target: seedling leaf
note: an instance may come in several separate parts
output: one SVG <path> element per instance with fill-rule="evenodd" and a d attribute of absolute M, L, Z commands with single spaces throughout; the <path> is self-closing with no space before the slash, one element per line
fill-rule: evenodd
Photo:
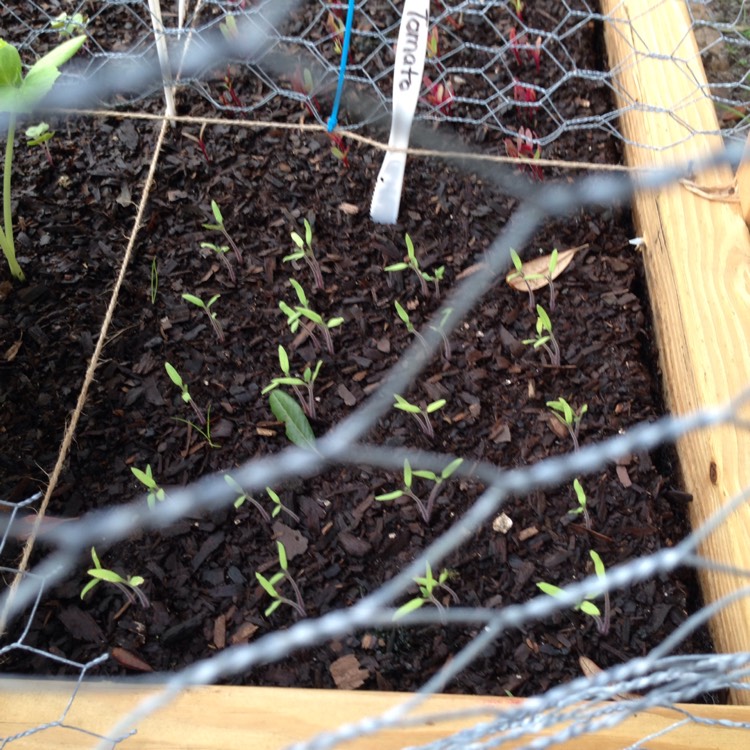
<path fill-rule="evenodd" d="M 506 277 L 506 281 L 513 289 L 523 292 L 534 291 L 544 288 L 549 284 L 549 279 L 554 280 L 562 274 L 569 265 L 577 252 L 588 247 L 588 243 L 570 249 L 536 257 L 518 266 L 513 259 L 516 270 L 509 273 Z M 511 251 L 512 259 L 515 251 Z M 552 257 L 557 253 L 556 260 Z"/>
<path fill-rule="evenodd" d="M 282 390 L 273 390 L 269 397 L 269 404 L 275 417 L 285 424 L 287 438 L 300 448 L 314 449 L 315 437 L 309 422 L 298 402 L 291 396 Z"/>

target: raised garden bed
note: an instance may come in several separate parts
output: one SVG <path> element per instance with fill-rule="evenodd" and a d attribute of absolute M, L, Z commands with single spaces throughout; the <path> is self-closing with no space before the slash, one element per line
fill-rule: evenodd
<path fill-rule="evenodd" d="M 444 290 L 470 270 L 516 205 L 482 182 L 429 160 L 411 160 L 399 227 L 374 228 L 367 215 L 369 193 L 380 161 L 368 150 L 353 144 L 346 169 L 332 158 L 325 140 L 268 128 L 247 137 L 229 124 L 212 128 L 206 140 L 211 161 L 177 128 L 163 149 L 138 252 L 123 290 L 103 362 L 79 423 L 74 449 L 47 512 L 69 518 L 131 498 L 139 490 L 130 468 L 150 466 L 165 489 L 283 448 L 286 440 L 260 391 L 278 373 L 277 344 L 287 346 L 295 371 L 321 358 L 315 431 L 319 436 L 364 400 L 412 340 L 393 310 L 399 299 L 417 326 L 438 304 L 434 294 L 424 297 L 413 275 L 387 274 L 382 268 L 403 258 L 405 231 L 412 237 L 423 269 L 445 265 Z M 275 487 L 283 503 L 301 518 L 273 531 L 251 504 L 179 523 L 164 533 L 145 534 L 99 553 L 108 568 L 145 576 L 151 608 L 123 607 L 122 595 L 100 586 L 83 605 L 79 598 L 86 562 L 41 605 L 26 642 L 80 662 L 113 647 L 120 658 L 101 667 L 100 674 L 126 674 L 129 668 L 171 670 L 294 621 L 291 608 L 263 617 L 268 600 L 253 574 L 275 570 L 274 532 L 300 546 L 289 560 L 310 617 L 346 606 L 389 579 L 467 508 L 483 487 L 469 479 L 449 481 L 428 524 L 410 503 L 376 503 L 374 496 L 399 486 L 399 475 L 362 468 L 331 468 L 321 476 Z M 500 284 L 451 337 L 451 356 L 436 359 L 406 396 L 417 402 L 448 401 L 434 417 L 436 437 L 429 441 L 405 414 L 394 411 L 381 421 L 368 440 L 397 449 L 409 445 L 517 468 L 571 449 L 544 405 L 559 396 L 589 408 L 581 423 L 580 440 L 587 444 L 654 417 L 661 411 L 640 261 L 628 243 L 634 233 L 625 210 L 607 208 L 548 223 L 529 246 L 547 251 L 587 245 L 557 282 L 555 333 L 562 346 L 563 367 L 553 368 L 523 343 L 535 326 L 525 297 Z M 5 362 L 8 404 L 25 404 L 6 422 L 7 498 L 20 500 L 41 484 L 54 463 L 61 429 L 76 399 L 123 244 L 121 222 L 129 225 L 154 144 L 153 126 L 129 120 L 71 120 L 75 138 L 58 138 L 55 170 L 43 167 L 37 154 L 22 155 L 22 172 L 37 170 L 37 181 L 17 180 L 19 245 L 29 284 L 4 287 L 0 351 L 16 350 Z M 491 607 L 527 600 L 537 594 L 536 581 L 562 584 L 591 572 L 589 549 L 597 550 L 608 567 L 672 544 L 689 531 L 676 468 L 669 452 L 633 456 L 621 465 L 582 480 L 589 498 L 592 530 L 568 515 L 576 500 L 571 486 L 514 500 L 504 508 L 514 525 L 506 535 L 487 527 L 446 563 L 462 604 Z M 692 574 L 680 572 L 666 581 L 644 583 L 613 595 L 612 628 L 602 636 L 592 620 L 573 612 L 507 635 L 448 688 L 462 693 L 531 695 L 577 675 L 582 654 L 604 668 L 644 654 L 701 604 Z M 366 688 L 414 690 L 475 634 L 471 628 L 431 628 L 359 633 L 254 671 L 237 681 L 248 684 L 332 687 L 331 663 L 354 654 Z M 310 339 L 291 335 L 277 302 L 292 300 L 291 273 L 304 284 L 315 310 L 346 319 L 334 332 L 334 353 L 316 352 Z M 199 242 L 221 239 L 200 226 L 211 220 L 210 199 L 221 204 L 227 226 L 245 254 L 233 285 L 220 261 L 200 253 Z M 314 292 L 310 275 L 281 262 L 305 217 L 311 221 L 326 288 Z M 173 417 L 193 418 L 163 369 L 168 360 L 183 374 L 198 405 L 211 404 L 214 448 Z M 568 135 L 547 150 L 546 156 L 612 162 L 619 158 L 612 140 L 590 130 L 585 138 Z M 214 293 L 225 341 L 180 296 L 187 291 L 208 300 Z M 63 674 L 47 660 L 13 651 L 3 670 Z M 581 44 L 579 67 L 602 67 L 591 28 L 590 44 Z M 286 101 L 273 112 L 280 120 L 298 119 L 305 109 Z M 593 112 L 610 107 L 601 88 L 585 93 Z M 710 645 L 700 631 L 681 647 L 703 653 Z M 160 272 L 156 301 L 151 303 L 153 256 Z M 239 93 L 252 82 L 236 70 L 233 83 Z M 482 148 L 500 148 L 502 140 L 489 131 Z M 507 115 L 526 123 L 521 110 Z"/>

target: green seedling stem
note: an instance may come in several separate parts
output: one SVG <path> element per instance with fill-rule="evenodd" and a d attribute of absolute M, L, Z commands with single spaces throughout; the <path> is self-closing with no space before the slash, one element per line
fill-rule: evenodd
<path fill-rule="evenodd" d="M 21 281 L 25 281 L 25 276 L 16 258 L 11 200 L 11 176 L 17 116 L 22 113 L 30 112 L 37 103 L 49 92 L 60 74 L 60 67 L 78 52 L 87 38 L 84 34 L 63 42 L 38 60 L 28 71 L 24 78 L 20 55 L 15 47 L 0 39 L 0 112 L 8 114 L 8 119 L 3 177 L 3 221 L 0 230 L 0 243 L 13 277 Z"/>
<path fill-rule="evenodd" d="M 165 500 L 166 496 L 165 490 L 159 486 L 153 477 L 151 466 L 148 463 L 145 471 L 131 466 L 131 471 L 138 481 L 145 486 L 148 491 L 147 497 L 147 501 L 149 508 L 154 508 L 157 501 L 161 502 Z"/>
<path fill-rule="evenodd" d="M 27 146 L 31 147 L 40 146 L 43 150 L 47 161 L 50 166 L 54 166 L 54 162 L 49 148 L 48 143 L 56 133 L 49 130 L 49 126 L 47 122 L 42 122 L 34 126 L 32 126 L 26 129 L 25 134 L 27 141 Z"/>
<path fill-rule="evenodd" d="M 181 391 L 181 397 L 183 401 L 191 406 L 201 424 L 206 425 L 206 418 L 202 411 L 198 406 L 190 394 L 188 385 L 183 380 L 178 372 L 171 363 L 165 361 L 165 369 L 169 378 Z"/>
<path fill-rule="evenodd" d="M 434 438 L 434 429 L 430 417 L 431 414 L 442 408 L 447 403 L 445 399 L 440 399 L 429 404 L 425 408 L 411 403 L 398 394 L 394 394 L 394 408 L 398 409 L 410 414 L 416 421 L 424 433 L 430 438 Z"/>
<path fill-rule="evenodd" d="M 241 266 L 243 261 L 241 252 L 238 246 L 228 232 L 225 226 L 223 216 L 220 208 L 215 200 L 211 200 L 211 208 L 214 220 L 214 223 L 209 222 L 202 225 L 205 229 L 221 232 L 232 249 L 238 262 Z"/>
<path fill-rule="evenodd" d="M 300 521 L 299 517 L 292 511 L 283 504 L 278 494 L 271 487 L 266 487 L 266 491 L 273 504 L 273 508 L 270 515 L 256 499 L 246 493 L 239 483 L 229 474 L 224 474 L 224 481 L 238 493 L 238 495 L 234 502 L 235 508 L 239 509 L 246 501 L 251 503 L 261 514 L 264 519 L 269 522 L 283 511 L 298 523 Z"/>
<path fill-rule="evenodd" d="M 579 434 L 581 420 L 587 411 L 587 404 L 583 404 L 576 412 L 573 407 L 563 397 L 545 403 L 555 418 L 567 429 L 572 439 L 575 451 L 579 451 L 579 442 L 578 438 Z"/>
<path fill-rule="evenodd" d="M 593 618 L 600 634 L 605 635 L 609 632 L 611 624 L 611 606 L 609 592 L 604 593 L 604 615 L 593 602 L 594 594 L 586 596 L 582 601 L 573 608 Z M 605 565 L 596 551 L 591 550 L 589 554 L 594 565 L 596 575 L 601 580 L 605 580 L 606 576 Z M 558 599 L 564 592 L 560 587 L 544 582 L 540 582 L 535 585 L 544 593 Z"/>
<path fill-rule="evenodd" d="M 224 265 L 232 282 L 236 284 L 237 280 L 235 271 L 227 256 L 230 249 L 228 245 L 223 245 L 219 246 L 213 243 L 207 242 L 201 242 L 200 247 L 211 251 L 217 255 Z"/>
<path fill-rule="evenodd" d="M 544 348 L 550 360 L 552 366 L 559 367 L 561 363 L 561 354 L 559 345 L 553 333 L 551 321 L 548 314 L 543 307 L 537 304 L 536 338 L 523 340 L 524 345 L 533 345 L 534 349 Z"/>
<path fill-rule="evenodd" d="M 576 496 L 578 507 L 572 509 L 568 511 L 569 515 L 583 515 L 585 525 L 588 530 L 592 530 L 592 524 L 587 505 L 587 497 L 580 482 L 577 478 L 573 480 L 573 485 Z"/>
<path fill-rule="evenodd" d="M 416 257 L 414 246 L 410 234 L 405 234 L 405 241 L 407 252 L 407 256 L 405 261 L 400 262 L 386 266 L 384 270 L 387 272 L 397 272 L 412 269 L 419 279 L 421 290 L 424 296 L 429 296 L 429 290 L 427 282 L 432 281 L 435 286 L 436 297 L 439 299 L 439 281 L 443 278 L 445 269 L 443 265 L 434 271 L 434 275 L 430 275 L 422 270 Z"/>
<path fill-rule="evenodd" d="M 203 427 L 200 426 L 189 420 L 179 417 L 172 417 L 174 420 L 184 424 L 193 429 L 202 436 L 210 448 L 215 449 L 222 447 L 218 444 L 213 442 L 211 436 L 211 404 L 207 408 L 205 420 Z M 190 432 L 188 429 L 187 438 L 188 447 L 190 442 Z"/>
<path fill-rule="evenodd" d="M 281 542 L 277 540 L 277 547 L 280 570 L 269 579 L 258 572 L 255 573 L 256 578 L 264 590 L 273 600 L 272 604 L 265 609 L 265 617 L 270 616 L 281 604 L 286 604 L 293 608 L 302 618 L 306 618 L 306 612 L 298 585 L 289 572 L 285 547 Z M 285 578 L 294 590 L 295 600 L 290 599 L 281 595 L 276 587 Z"/>
<path fill-rule="evenodd" d="M 529 301 L 528 305 L 529 311 L 533 312 L 535 308 L 535 295 L 530 283 L 531 281 L 543 278 L 543 274 L 528 274 L 524 272 L 523 262 L 517 252 L 511 247 L 509 253 L 513 264 L 515 268 L 515 272 L 509 275 L 507 280 L 511 281 L 518 278 L 522 280 L 526 285 L 529 296 Z M 549 309 L 554 309 L 551 305 Z"/>
<path fill-rule="evenodd" d="M 437 580 L 433 575 L 430 564 L 426 563 L 426 576 L 414 578 L 414 582 L 418 585 L 420 594 L 397 609 L 393 616 L 394 621 L 403 617 L 429 603 L 433 604 L 439 611 L 442 617 L 445 609 L 444 605 L 438 600 L 436 594 L 441 589 L 449 594 L 454 603 L 458 603 L 459 599 L 455 591 L 446 583 L 453 575 L 448 569 L 442 569 Z"/>
<path fill-rule="evenodd" d="M 145 593 L 139 588 L 144 582 L 144 578 L 140 576 L 129 576 L 125 578 L 110 570 L 102 567 L 94 547 L 90 551 L 95 568 L 88 569 L 87 573 L 92 578 L 83 588 L 80 595 L 82 600 L 96 586 L 102 581 L 112 584 L 122 592 L 131 604 L 139 603 L 144 608 L 149 607 L 149 601 Z"/>
<path fill-rule="evenodd" d="M 156 302 L 159 283 L 158 264 L 156 256 L 152 260 L 150 278 L 150 298 L 153 306 Z"/>
<path fill-rule="evenodd" d="M 344 321 L 343 317 L 335 317 L 325 321 L 321 315 L 310 309 L 308 299 L 301 285 L 294 279 L 290 279 L 290 283 L 294 289 L 299 302 L 300 303 L 292 307 L 283 301 L 279 301 L 279 307 L 287 317 L 287 322 L 292 333 L 296 333 L 300 326 L 309 334 L 316 348 L 320 350 L 320 344 L 313 330 L 319 330 L 324 338 L 329 353 L 334 354 L 333 342 L 330 330 L 341 325 Z"/>
<path fill-rule="evenodd" d="M 282 259 L 282 262 L 295 262 L 303 259 L 312 272 L 316 288 L 322 290 L 324 285 L 321 268 L 315 256 L 312 245 L 312 228 L 308 220 L 304 218 L 305 236 L 304 240 L 296 231 L 291 231 L 291 238 L 297 249 Z"/>
<path fill-rule="evenodd" d="M 215 302 L 220 298 L 220 294 L 213 295 L 207 303 L 197 296 L 189 293 L 184 293 L 180 296 L 186 301 L 202 309 L 206 314 L 219 342 L 223 342 L 225 338 L 222 327 L 217 318 L 217 314 L 210 309 Z"/>
<path fill-rule="evenodd" d="M 316 419 L 316 409 L 314 393 L 314 384 L 323 362 L 318 360 L 313 371 L 308 365 L 303 372 L 302 379 L 291 375 L 288 355 L 283 346 L 279 344 L 278 349 L 279 366 L 283 374 L 282 378 L 275 378 L 260 392 L 264 395 L 280 386 L 287 386 L 291 387 L 307 416 L 312 419 Z M 306 388 L 306 396 L 302 393 L 301 388 Z"/>
<path fill-rule="evenodd" d="M 457 458 L 448 464 L 439 475 L 427 470 L 413 470 L 408 460 L 404 459 L 403 480 L 403 485 L 401 489 L 375 496 L 375 501 L 384 502 L 393 501 L 407 496 L 414 501 L 425 523 L 429 523 L 442 485 L 458 468 L 463 462 L 463 458 Z M 412 489 L 414 477 L 425 479 L 434 483 L 426 503 Z"/>

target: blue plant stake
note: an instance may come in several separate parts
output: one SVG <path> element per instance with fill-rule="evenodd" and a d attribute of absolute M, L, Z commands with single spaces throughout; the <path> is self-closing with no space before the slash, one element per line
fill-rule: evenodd
<path fill-rule="evenodd" d="M 343 88 L 348 56 L 355 5 L 355 0 L 349 0 L 349 3 L 346 20 L 344 37 L 342 49 L 337 88 L 331 114 L 327 124 L 327 130 L 330 134 L 336 127 L 338 114 Z"/>

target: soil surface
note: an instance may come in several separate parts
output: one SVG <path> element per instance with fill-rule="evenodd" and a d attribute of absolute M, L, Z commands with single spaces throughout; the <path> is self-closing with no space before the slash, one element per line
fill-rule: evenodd
<path fill-rule="evenodd" d="M 426 272 L 445 265 L 444 290 L 476 262 L 517 205 L 490 185 L 431 160 L 410 159 L 398 226 L 373 226 L 367 211 L 381 156 L 364 147 L 350 146 L 347 167 L 332 156 L 327 138 L 273 129 L 242 131 L 230 123 L 205 129 L 206 159 L 189 128 L 172 130 L 160 161 L 148 215 L 69 459 L 48 513 L 67 518 L 132 500 L 142 489 L 130 469 L 151 467 L 158 484 L 168 489 L 286 447 L 286 437 L 261 390 L 279 373 L 277 346 L 286 346 L 294 374 L 321 360 L 313 428 L 319 436 L 363 402 L 413 339 L 393 310 L 398 299 L 417 328 L 440 305 L 432 287 L 426 297 L 412 272 L 385 273 L 384 266 L 403 260 L 407 231 Z M 388 580 L 468 508 L 484 487 L 469 480 L 447 480 L 428 524 L 411 501 L 376 502 L 374 496 L 401 487 L 401 476 L 364 467 L 331 468 L 318 477 L 273 488 L 299 521 L 284 513 L 267 523 L 253 503 L 180 522 L 160 533 L 144 533 L 116 546 L 97 548 L 104 565 L 123 574 L 141 574 L 151 606 L 127 605 L 121 592 L 102 583 L 81 602 L 89 560 L 45 597 L 24 639 L 25 644 L 80 662 L 114 649 L 98 675 L 130 674 L 137 669 L 175 670 L 229 646 L 287 626 L 298 617 L 289 606 L 263 616 L 270 600 L 254 576 L 277 571 L 275 538 L 287 542 L 290 566 L 310 618 L 349 605 Z M 451 357 L 438 356 L 404 396 L 422 405 L 444 397 L 447 405 L 432 416 L 436 435 L 430 440 L 405 413 L 393 409 L 367 438 L 395 449 L 409 445 L 517 468 L 572 449 L 544 403 L 562 396 L 577 408 L 587 403 L 578 438 L 586 445 L 660 415 L 661 406 L 642 275 L 626 207 L 612 207 L 546 223 L 524 254 L 585 246 L 556 283 L 557 305 L 551 317 L 562 352 L 562 367 L 521 342 L 533 335 L 535 320 L 526 296 L 500 282 L 451 336 Z M 12 283 L 3 269 L 0 302 L 0 371 L 3 405 L 0 496 L 18 502 L 45 485 L 95 341 L 153 151 L 155 125 L 129 119 L 71 119 L 57 122 L 51 164 L 19 144 L 14 190 L 17 242 L 27 284 Z M 591 528 L 567 512 L 577 505 L 572 486 L 513 499 L 504 510 L 514 523 L 506 534 L 485 528 L 445 562 L 461 605 L 499 607 L 532 598 L 539 580 L 561 585 L 592 572 L 589 550 L 597 551 L 607 567 L 673 544 L 686 534 L 685 504 L 671 452 L 632 455 L 620 465 L 580 479 L 590 500 Z M 507 633 L 448 688 L 465 693 L 530 695 L 579 675 L 582 655 L 604 668 L 646 653 L 700 606 L 697 584 L 687 571 L 613 593 L 611 627 L 603 636 L 592 619 L 575 611 Z M 235 683 L 333 688 L 332 663 L 352 655 L 365 689 L 414 690 L 477 634 L 473 627 L 424 627 L 364 631 L 240 676 Z M 277 303 L 293 301 L 292 276 L 302 284 L 315 311 L 345 319 L 333 332 L 334 353 L 290 331 Z M 544 156 L 609 163 L 620 160 L 615 140 L 595 130 L 564 135 Z M 316 290 L 308 268 L 283 262 L 305 217 L 310 221 L 325 288 Z M 167 361 L 183 376 L 197 405 L 210 410 L 212 447 L 182 420 L 197 420 L 164 370 Z M 226 254 L 237 279 L 232 282 L 225 263 L 200 242 L 224 243 L 220 233 L 204 229 L 214 199 L 243 258 Z M 9 673 L 64 674 L 71 670 L 56 662 L 16 649 L 0 667 Z M 555 106 L 570 118 L 585 99 L 593 113 L 610 108 L 603 85 L 562 95 Z M 570 50 L 580 68 L 603 67 L 598 30 L 590 24 Z M 265 114 L 280 121 L 310 120 L 304 105 L 277 98 Z M 220 341 L 202 311 L 184 301 L 184 292 L 211 299 L 225 336 Z M 261 96 L 252 75 L 235 66 L 229 71 L 238 97 Z M 528 22 L 548 28 L 559 4 L 534 3 Z M 541 109 L 530 119 L 510 110 L 507 118 L 542 133 L 551 125 Z M 470 136 L 491 153 L 503 152 L 502 138 L 481 129 Z M 184 97 L 182 114 L 215 114 L 203 102 Z M 687 653 L 711 649 L 704 631 L 682 644 Z M 524 73 L 542 86 L 551 71 L 531 65 Z M 9 542 L 3 564 L 12 566 L 21 547 Z M 425 497 L 430 483 L 416 479 L 416 490 Z M 152 260 L 159 271 L 153 303 Z M 546 181 L 568 177 L 545 169 Z M 549 308 L 549 288 L 537 300 Z M 269 497 L 255 497 L 269 511 Z"/>

